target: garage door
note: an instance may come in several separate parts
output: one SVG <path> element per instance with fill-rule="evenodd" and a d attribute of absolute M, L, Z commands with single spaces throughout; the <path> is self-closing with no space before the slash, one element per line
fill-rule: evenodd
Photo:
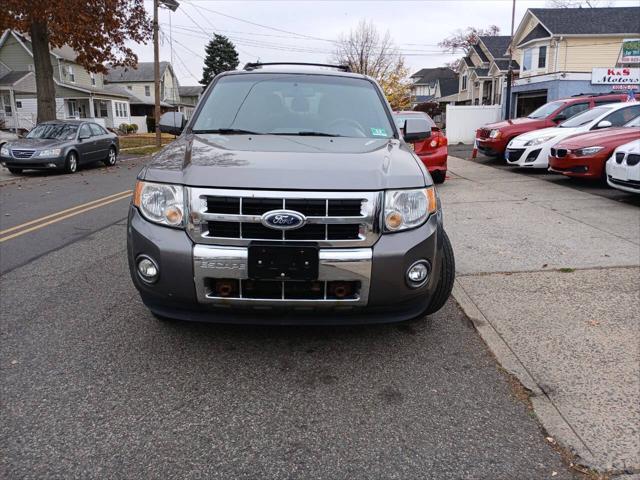
<path fill-rule="evenodd" d="M 541 106 L 547 103 L 547 90 L 541 90 L 537 91 L 533 91 L 517 93 L 516 96 L 516 117 L 523 117 L 528 115 Z"/>

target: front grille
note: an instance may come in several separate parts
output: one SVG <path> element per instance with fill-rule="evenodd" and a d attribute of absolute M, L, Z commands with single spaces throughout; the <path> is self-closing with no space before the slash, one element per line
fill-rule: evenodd
<path fill-rule="evenodd" d="M 508 155 L 508 159 L 511 163 L 512 162 L 519 160 L 523 153 L 524 153 L 525 149 L 507 149 Z"/>
<path fill-rule="evenodd" d="M 532 151 L 526 156 L 525 163 L 533 163 L 537 158 L 540 153 L 541 149 L 537 149 Z"/>
<path fill-rule="evenodd" d="M 629 154 L 628 153 L 626 162 L 628 166 L 633 166 L 637 165 L 640 161 L 640 154 Z"/>
<path fill-rule="evenodd" d="M 559 158 L 563 158 L 568 154 L 568 150 L 564 148 L 558 148 L 560 149 L 553 148 L 552 147 L 550 152 L 552 156 Z"/>
<path fill-rule="evenodd" d="M 622 164 L 623 160 L 624 160 L 625 154 L 624 152 L 617 152 L 615 156 L 615 159 L 618 164 Z"/>
<path fill-rule="evenodd" d="M 482 128 L 483 129 L 479 129 L 479 138 L 488 138 L 490 134 L 490 131 L 491 130 Z"/>
<path fill-rule="evenodd" d="M 380 235 L 379 220 L 382 192 L 345 192 L 249 191 L 188 188 L 189 214 L 188 232 L 196 243 L 203 243 L 241 246 L 255 240 L 294 241 L 313 241 L 322 246 L 371 246 Z M 277 210 L 290 210 L 301 214 L 307 219 L 302 227 L 290 230 L 273 229 L 261 223 L 264 213 Z"/>
<path fill-rule="evenodd" d="M 609 181 L 614 184 L 630 187 L 637 189 L 640 189 L 640 181 L 634 180 L 623 180 L 617 179 L 611 176 L 608 176 Z"/>
<path fill-rule="evenodd" d="M 13 149 L 12 152 L 13 157 L 19 159 L 28 159 L 32 157 L 35 152 L 35 150 L 19 150 Z"/>

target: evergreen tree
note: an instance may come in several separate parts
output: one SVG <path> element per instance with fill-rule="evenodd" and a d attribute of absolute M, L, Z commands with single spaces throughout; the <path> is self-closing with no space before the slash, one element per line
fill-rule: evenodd
<path fill-rule="evenodd" d="M 239 63 L 238 54 L 233 43 L 227 37 L 222 35 L 214 34 L 214 38 L 210 40 L 205 49 L 206 55 L 203 70 L 203 77 L 200 83 L 206 86 L 210 83 L 214 76 L 222 72 L 236 69 Z"/>

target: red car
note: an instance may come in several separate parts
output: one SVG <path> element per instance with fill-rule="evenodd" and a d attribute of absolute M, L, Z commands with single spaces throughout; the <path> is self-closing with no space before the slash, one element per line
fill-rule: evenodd
<path fill-rule="evenodd" d="M 406 118 L 424 118 L 428 120 L 431 125 L 431 136 L 425 140 L 414 143 L 414 150 L 430 173 L 432 178 L 435 183 L 439 184 L 445 181 L 447 169 L 448 145 L 448 141 L 446 137 L 433 121 L 426 113 L 417 111 L 398 111 L 394 113 L 394 117 L 397 127 L 404 133 L 404 126 Z"/>
<path fill-rule="evenodd" d="M 604 95 L 581 95 L 550 102 L 540 107 L 528 116 L 489 124 L 484 126 L 476 131 L 476 141 L 479 151 L 489 156 L 503 156 L 507 145 L 512 138 L 527 132 L 557 125 L 567 119 L 581 112 L 603 104 L 627 101 L 627 94 L 606 94 Z M 636 98 L 640 100 L 640 94 L 636 94 Z"/>
<path fill-rule="evenodd" d="M 549 171 L 560 173 L 572 177 L 577 177 L 597 180 L 606 178 L 606 162 L 618 146 L 640 139 L 640 117 L 636 117 L 624 126 L 604 129 L 592 132 L 582 133 L 566 138 L 551 148 L 551 154 L 549 158 Z"/>

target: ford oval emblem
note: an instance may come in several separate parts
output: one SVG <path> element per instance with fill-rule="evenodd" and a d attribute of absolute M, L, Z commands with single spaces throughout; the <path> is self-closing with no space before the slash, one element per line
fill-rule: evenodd
<path fill-rule="evenodd" d="M 261 220 L 262 224 L 267 227 L 279 230 L 293 230 L 301 227 L 306 223 L 306 218 L 301 214 L 297 212 L 288 210 L 276 210 L 270 211 L 262 215 Z"/>

